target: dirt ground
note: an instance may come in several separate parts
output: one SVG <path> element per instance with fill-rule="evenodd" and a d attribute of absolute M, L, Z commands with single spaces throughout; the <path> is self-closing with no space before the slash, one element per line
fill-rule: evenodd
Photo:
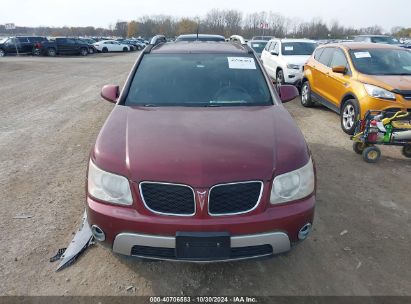
<path fill-rule="evenodd" d="M 100 246 L 93 247 L 74 265 L 60 273 L 55 272 L 56 264 L 49 263 L 49 259 L 60 248 L 68 245 L 79 225 L 84 208 L 84 182 L 89 150 L 113 105 L 99 98 L 100 88 L 106 83 L 123 84 L 137 53 L 112 55 L 98 55 L 87 57 L 56 58 L 8 57 L 0 59 L 0 265 L 0 295 L 237 295 L 411 295 L 411 199 L 410 182 L 411 160 L 403 158 L 398 148 L 383 148 L 383 157 L 377 165 L 369 165 L 353 152 L 349 138 L 341 131 L 337 115 L 323 108 L 304 109 L 297 100 L 286 105 L 303 131 L 312 150 L 318 169 L 318 197 L 314 232 L 308 240 L 287 254 L 270 260 L 220 264 L 199 265 L 163 262 L 144 262 L 119 256 Z M 33 215 L 28 219 L 13 219 L 20 214 Z"/>

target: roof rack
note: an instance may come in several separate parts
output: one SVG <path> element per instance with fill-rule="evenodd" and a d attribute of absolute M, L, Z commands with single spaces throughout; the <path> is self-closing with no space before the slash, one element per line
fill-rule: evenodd
<path fill-rule="evenodd" d="M 157 35 L 153 37 L 150 42 L 146 47 L 144 50 L 144 53 L 150 53 L 153 48 L 154 47 L 162 43 L 166 43 L 167 41 L 164 35 Z"/>

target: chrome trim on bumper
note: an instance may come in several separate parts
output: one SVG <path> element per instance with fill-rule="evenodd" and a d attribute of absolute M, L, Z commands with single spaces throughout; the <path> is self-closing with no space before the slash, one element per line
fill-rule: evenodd
<path fill-rule="evenodd" d="M 175 248 L 175 237 L 148 235 L 128 233 L 121 233 L 116 236 L 113 245 L 113 251 L 120 254 L 131 256 L 132 247 L 138 245 L 142 246 L 166 248 Z M 273 255 L 289 251 L 291 247 L 291 243 L 287 234 L 282 232 L 274 232 L 272 233 L 267 233 L 251 235 L 233 236 L 231 238 L 231 247 L 233 248 L 266 245 L 271 245 L 273 249 Z M 255 257 L 239 258 L 232 260 L 241 260 L 261 257 L 257 256 Z"/>

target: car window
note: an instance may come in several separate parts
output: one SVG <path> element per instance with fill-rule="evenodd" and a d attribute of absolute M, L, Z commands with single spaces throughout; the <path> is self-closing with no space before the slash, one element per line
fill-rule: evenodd
<path fill-rule="evenodd" d="M 268 51 L 269 51 L 271 46 L 273 42 L 268 42 L 266 46 L 265 45 L 265 50 Z"/>
<path fill-rule="evenodd" d="M 400 42 L 396 39 L 392 37 L 386 36 L 374 36 L 376 37 L 371 37 L 371 42 L 376 43 L 393 44 L 399 44 Z"/>
<path fill-rule="evenodd" d="M 299 55 L 312 55 L 317 46 L 316 43 L 308 42 L 283 42 L 281 47 L 281 51 L 282 55 L 288 56 Z"/>
<path fill-rule="evenodd" d="M 319 58 L 319 62 L 326 66 L 329 66 L 330 61 L 332 57 L 334 50 L 334 48 L 331 48 L 327 47 L 329 48 L 324 48 L 324 50 Z"/>
<path fill-rule="evenodd" d="M 18 42 L 23 43 L 29 42 L 27 37 L 18 37 L 17 40 L 18 38 Z"/>
<path fill-rule="evenodd" d="M 365 41 L 365 37 L 358 36 L 354 38 L 354 41 L 357 42 L 361 42 Z"/>
<path fill-rule="evenodd" d="M 252 41 L 250 43 L 251 48 L 257 53 L 262 53 L 262 52 L 264 49 L 267 43 L 268 42 Z"/>
<path fill-rule="evenodd" d="M 360 73 L 371 75 L 411 75 L 411 51 L 404 49 L 383 49 L 377 48 L 375 49 L 368 49 L 350 50 L 350 56 L 354 66 Z"/>
<path fill-rule="evenodd" d="M 324 48 L 319 48 L 318 50 L 317 48 L 314 54 L 314 59 L 318 61 L 319 61 L 319 59 L 321 55 L 324 50 Z"/>
<path fill-rule="evenodd" d="M 208 54 L 147 54 L 142 59 L 135 74 L 124 105 L 135 106 L 151 106 L 227 106 L 272 105 L 270 90 L 262 72 L 254 56 L 250 55 Z"/>
<path fill-rule="evenodd" d="M 342 50 L 336 48 L 333 54 L 333 56 L 331 62 L 330 67 L 341 66 L 345 66 L 346 68 L 350 67 L 348 65 L 348 62 Z"/>
<path fill-rule="evenodd" d="M 274 48 L 273 51 L 277 54 L 281 53 L 280 52 L 280 43 L 278 43 L 280 42 L 276 43 Z"/>

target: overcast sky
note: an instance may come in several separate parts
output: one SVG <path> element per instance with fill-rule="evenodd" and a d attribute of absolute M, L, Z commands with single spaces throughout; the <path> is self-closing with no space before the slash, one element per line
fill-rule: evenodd
<path fill-rule="evenodd" d="M 211 8 L 230 9 L 236 9 L 246 13 L 264 11 L 278 12 L 287 17 L 309 20 L 317 16 L 327 22 L 338 20 L 341 24 L 358 27 L 364 27 L 378 24 L 388 31 L 394 26 L 411 27 L 411 20 L 410 16 L 411 4 L 410 0 L 392 0 L 388 2 L 377 0 L 254 0 L 123 0 L 0 0 L 0 24 L 11 23 L 22 26 L 37 26 L 41 25 L 52 26 L 95 26 L 108 27 L 109 23 L 114 23 L 118 20 L 132 20 L 144 15 L 159 14 L 178 16 L 204 16 Z"/>

